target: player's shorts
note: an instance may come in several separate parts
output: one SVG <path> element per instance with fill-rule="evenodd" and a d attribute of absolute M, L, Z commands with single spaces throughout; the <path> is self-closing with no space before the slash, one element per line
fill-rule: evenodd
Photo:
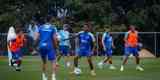
<path fill-rule="evenodd" d="M 92 55 L 92 51 L 90 50 L 85 50 L 79 49 L 78 52 L 78 56 L 87 57 L 88 57 Z"/>
<path fill-rule="evenodd" d="M 44 59 L 48 58 L 48 60 L 53 61 L 56 59 L 56 51 L 53 49 L 44 48 L 40 48 L 39 51 L 41 58 Z"/>
<path fill-rule="evenodd" d="M 59 49 L 62 55 L 67 56 L 69 55 L 69 46 L 59 46 Z"/>
<path fill-rule="evenodd" d="M 125 47 L 125 51 L 124 49 L 125 53 L 125 56 L 130 56 L 128 55 L 133 54 L 135 56 L 139 56 L 138 52 L 138 48 L 136 47 Z"/>
<path fill-rule="evenodd" d="M 22 54 L 21 49 L 16 50 L 18 51 L 12 52 L 11 51 L 12 55 L 12 59 L 16 60 L 20 60 L 22 58 Z"/>
<path fill-rule="evenodd" d="M 112 48 L 110 49 L 106 49 L 105 54 L 106 56 L 111 57 L 113 52 Z"/>

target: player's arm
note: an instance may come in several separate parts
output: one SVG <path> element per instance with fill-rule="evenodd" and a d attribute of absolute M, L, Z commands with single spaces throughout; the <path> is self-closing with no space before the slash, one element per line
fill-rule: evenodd
<path fill-rule="evenodd" d="M 126 32 L 124 38 L 125 43 L 127 43 L 127 40 L 129 32 Z"/>
<path fill-rule="evenodd" d="M 39 37 L 40 36 L 39 32 L 35 32 L 34 35 L 35 35 L 34 40 L 34 44 L 33 45 L 35 49 L 35 51 L 38 45 Z"/>
<path fill-rule="evenodd" d="M 89 33 L 92 39 L 92 51 L 96 50 L 95 49 L 95 48 L 96 42 L 95 44 L 96 41 L 94 35 L 91 33 Z"/>
<path fill-rule="evenodd" d="M 126 32 L 124 37 L 125 47 L 127 47 L 129 45 L 127 40 L 128 38 L 128 36 L 129 32 Z"/>
<path fill-rule="evenodd" d="M 58 38 L 58 34 L 55 33 L 53 36 L 53 45 L 57 50 L 59 41 Z"/>
<path fill-rule="evenodd" d="M 138 31 L 136 31 L 137 36 L 138 40 L 137 38 L 138 41 L 136 45 L 137 47 L 138 45 L 138 44 L 140 41 L 140 39 Z"/>
<path fill-rule="evenodd" d="M 102 45 L 104 50 L 106 50 L 105 42 L 104 44 L 106 34 L 104 33 L 102 37 Z"/>
<path fill-rule="evenodd" d="M 78 37 L 79 35 L 79 33 L 76 34 L 71 36 L 67 39 L 64 39 L 64 41 L 67 40 L 74 39 Z"/>
<path fill-rule="evenodd" d="M 115 48 L 114 41 L 112 37 L 112 48 Z"/>

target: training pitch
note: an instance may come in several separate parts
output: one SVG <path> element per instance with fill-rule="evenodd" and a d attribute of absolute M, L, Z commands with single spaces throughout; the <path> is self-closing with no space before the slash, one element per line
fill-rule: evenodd
<path fill-rule="evenodd" d="M 71 70 L 72 69 L 65 68 L 63 59 L 63 57 L 59 63 L 61 65 L 59 66 L 57 76 L 56 75 L 57 80 L 159 80 L 160 76 L 160 58 L 147 58 L 141 59 L 141 63 L 145 70 L 145 71 L 142 72 L 138 71 L 135 70 L 136 65 L 135 64 L 134 58 L 129 59 L 128 63 L 125 67 L 124 72 L 121 72 L 119 71 L 120 65 L 122 61 L 121 57 L 115 56 L 113 58 L 114 65 L 115 65 L 117 69 L 115 70 L 109 70 L 109 68 L 106 64 L 103 69 L 100 69 L 96 66 L 97 64 L 103 57 L 93 57 L 93 61 L 95 66 L 97 75 L 94 77 L 90 75 L 90 71 L 88 65 L 85 58 L 81 58 L 80 62 L 80 66 L 82 70 L 82 74 L 79 76 L 73 75 L 75 74 L 70 74 Z M 15 72 L 13 68 L 8 66 L 7 60 L 8 59 L 4 57 L 0 57 L 0 80 L 42 80 L 41 77 L 41 62 L 40 58 L 36 56 L 37 57 L 35 57 L 28 56 L 23 58 L 22 69 L 22 71 L 20 72 Z M 51 72 L 51 69 L 48 69 L 48 74 L 52 73 Z M 49 66 L 50 66 L 49 62 L 48 65 Z M 49 76 L 50 78 L 50 75 Z"/>

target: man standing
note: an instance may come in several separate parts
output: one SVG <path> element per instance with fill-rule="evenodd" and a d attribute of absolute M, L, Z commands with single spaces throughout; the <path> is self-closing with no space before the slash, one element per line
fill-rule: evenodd
<path fill-rule="evenodd" d="M 70 34 L 68 31 L 68 27 L 69 25 L 68 24 L 64 24 L 63 26 L 63 30 L 60 30 L 58 34 L 59 38 L 59 49 L 60 53 L 57 59 L 57 61 L 59 61 L 62 55 L 63 57 L 64 55 L 65 65 L 65 66 L 69 67 L 70 65 L 69 59 L 70 53 L 69 55 L 70 45 L 71 47 L 70 42 L 69 40 L 64 40 L 67 39 L 68 39 Z"/>
<path fill-rule="evenodd" d="M 92 61 L 92 57 L 91 59 L 93 52 L 94 48 L 94 44 L 95 40 L 94 35 L 90 32 L 90 28 L 88 24 L 84 24 L 83 29 L 83 31 L 79 32 L 78 35 L 79 43 L 78 41 L 79 45 L 79 48 L 78 53 L 75 57 L 74 60 L 74 64 L 75 68 L 74 69 L 74 73 L 76 73 L 76 71 L 80 71 L 81 72 L 80 68 L 78 68 L 78 59 L 81 57 L 87 57 L 87 59 L 89 66 L 91 70 L 91 75 L 93 76 L 97 75 L 96 74 L 94 70 L 94 67 Z"/>
<path fill-rule="evenodd" d="M 13 26 L 12 25 L 9 29 L 7 37 L 7 42 L 8 54 L 8 58 L 9 66 L 11 66 L 12 53 L 11 52 L 10 47 L 12 40 L 15 40 L 16 38 L 16 34 L 15 30 Z"/>
<path fill-rule="evenodd" d="M 42 72 L 43 70 L 42 76 L 42 80 L 47 80 L 46 72 L 47 70 L 47 58 L 48 56 L 48 60 L 51 62 L 52 66 L 52 78 L 50 79 L 55 80 L 56 80 L 56 76 L 55 78 L 56 72 L 56 52 L 57 42 L 57 38 L 56 33 L 55 26 L 53 26 L 50 24 L 52 16 L 51 18 L 51 16 L 47 16 L 45 20 L 47 22 L 39 27 L 37 32 L 36 33 L 35 38 L 36 44 L 38 39 L 39 43 L 39 50 L 43 64 L 42 65 Z"/>
<path fill-rule="evenodd" d="M 126 33 L 124 38 L 125 44 L 125 48 L 124 52 L 125 52 L 122 65 L 121 66 L 120 71 L 124 71 L 124 65 L 127 63 L 128 57 L 131 53 L 132 54 L 135 56 L 136 62 L 137 65 L 136 70 L 143 71 L 145 70 L 138 64 L 140 64 L 140 60 L 138 52 L 138 31 L 134 29 L 136 28 L 132 25 L 130 25 L 130 30 Z"/>
<path fill-rule="evenodd" d="M 106 62 L 109 62 L 110 66 L 109 69 L 111 69 L 111 70 L 115 70 L 116 68 L 112 65 L 112 53 L 113 53 L 113 49 L 115 46 L 114 45 L 113 39 L 110 33 L 107 31 L 103 34 L 103 37 L 102 37 L 102 45 L 103 45 L 103 48 L 105 52 L 105 56 L 108 56 L 102 61 L 100 63 L 98 63 L 98 65 L 101 70 L 103 68 L 103 66 Z M 106 29 L 107 30 L 107 29 Z"/>

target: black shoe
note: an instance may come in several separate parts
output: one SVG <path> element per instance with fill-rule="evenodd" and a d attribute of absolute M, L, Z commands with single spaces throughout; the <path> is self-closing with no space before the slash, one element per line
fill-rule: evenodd
<path fill-rule="evenodd" d="M 17 72 L 21 72 L 21 69 L 16 69 Z"/>
<path fill-rule="evenodd" d="M 21 71 L 21 68 L 19 67 L 15 67 L 15 70 L 19 72 Z"/>

